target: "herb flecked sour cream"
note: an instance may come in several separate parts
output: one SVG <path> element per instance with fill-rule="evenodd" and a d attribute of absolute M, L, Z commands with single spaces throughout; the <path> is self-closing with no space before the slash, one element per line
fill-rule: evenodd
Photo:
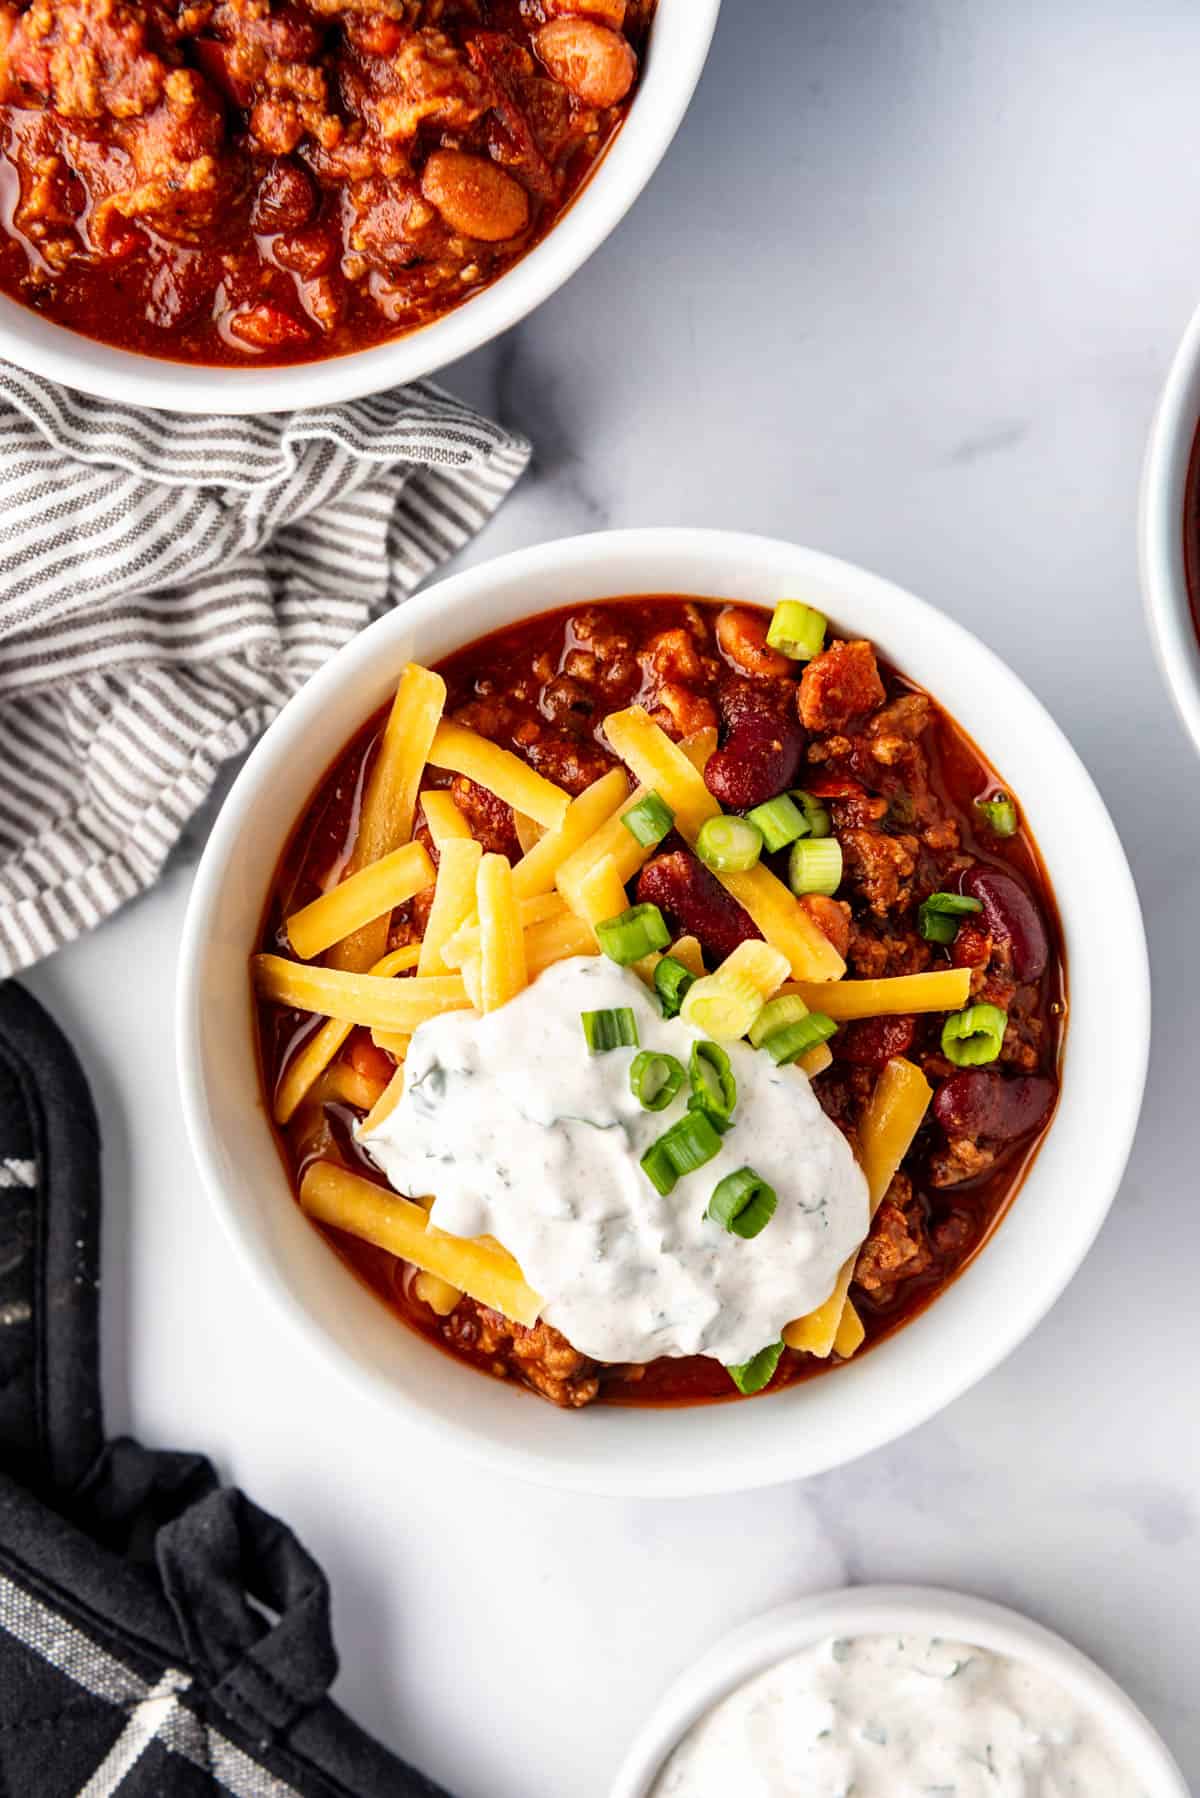
<path fill-rule="evenodd" d="M 659 1003 L 637 976 L 602 957 L 579 957 L 554 965 L 513 1001 L 484 1017 L 458 1011 L 421 1024 L 408 1047 L 403 1098 L 380 1126 L 359 1140 L 398 1193 L 435 1196 L 431 1223 L 454 1236 L 492 1235 L 516 1258 L 528 1283 L 546 1300 L 542 1315 L 582 1353 L 606 1362 L 644 1362 L 660 1356 L 708 1355 L 728 1366 L 745 1362 L 778 1338 L 784 1325 L 827 1299 L 841 1266 L 867 1234 L 868 1204 L 865 1180 L 842 1133 L 825 1116 L 805 1075 L 742 1043 L 723 1043 L 738 1085 L 733 1121 L 717 1156 L 661 1196 L 638 1163 L 647 1149 L 687 1111 L 688 1084 L 664 1111 L 646 1111 L 630 1089 L 630 1066 L 639 1049 L 669 1053 L 687 1066 L 692 1044 L 706 1039 L 679 1019 L 664 1020 Z M 777 1210 L 759 1235 L 746 1240 L 705 1216 L 709 1198 L 722 1177 L 751 1166 L 778 1194 Z M 628 1006 L 636 1018 L 639 1046 L 589 1054 L 580 1013 Z"/>
<path fill-rule="evenodd" d="M 787 1658 L 733 1692 L 698 1722 L 675 1750 L 653 1788 L 651 1798 L 878 1798 L 1152 1798 L 1129 1770 L 1096 1717 L 1037 1669 L 983 1649 L 925 1636 L 869 1636 L 827 1641 Z"/>

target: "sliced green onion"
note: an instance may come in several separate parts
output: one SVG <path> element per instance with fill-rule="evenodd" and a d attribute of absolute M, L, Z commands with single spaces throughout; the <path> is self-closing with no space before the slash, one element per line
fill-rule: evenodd
<path fill-rule="evenodd" d="M 634 1059 L 630 1067 L 630 1088 L 642 1107 L 653 1112 L 665 1110 L 679 1092 L 686 1077 L 686 1070 L 678 1059 L 668 1054 L 643 1050 Z"/>
<path fill-rule="evenodd" d="M 657 905 L 647 903 L 636 905 L 614 917 L 598 923 L 595 928 L 601 949 L 612 960 L 622 966 L 627 966 L 668 945 L 671 934 Z"/>
<path fill-rule="evenodd" d="M 831 895 L 836 892 L 843 875 L 843 856 L 840 843 L 833 837 L 814 838 L 810 837 L 792 844 L 789 862 L 789 884 L 793 893 L 799 895 L 809 893 Z"/>
<path fill-rule="evenodd" d="M 711 868 L 720 872 L 746 871 L 758 862 L 763 846 L 763 837 L 758 827 L 747 818 L 720 814 L 705 821 L 696 839 L 696 849 L 701 861 Z"/>
<path fill-rule="evenodd" d="M 760 988 L 750 977 L 731 970 L 727 963 L 715 971 L 693 982 L 685 995 L 681 1013 L 684 1022 L 709 1037 L 735 1041 L 746 1035 L 762 1009 L 763 1003 Z"/>
<path fill-rule="evenodd" d="M 690 1109 L 703 1111 L 722 1134 L 729 1127 L 737 1099 L 737 1082 L 727 1054 L 716 1042 L 705 1040 L 693 1044 L 690 1055 L 688 1072 L 691 1088 Z"/>
<path fill-rule="evenodd" d="M 785 847 L 799 837 L 809 834 L 807 822 L 802 811 L 786 793 L 758 806 L 746 814 L 747 821 L 755 825 L 760 832 L 767 851 L 774 852 Z"/>
<path fill-rule="evenodd" d="M 1007 1025 L 1007 1012 L 990 1003 L 978 1003 L 946 1018 L 941 1035 L 942 1053 L 958 1067 L 971 1067 L 990 1063 L 999 1056 Z"/>
<path fill-rule="evenodd" d="M 696 978 L 683 963 L 667 954 L 656 964 L 653 977 L 655 989 L 662 1005 L 663 1017 L 669 1019 L 678 1016 L 686 993 Z"/>
<path fill-rule="evenodd" d="M 778 1065 L 787 1065 L 834 1036 L 837 1026 L 826 1014 L 811 1012 L 766 1037 L 762 1046 Z"/>
<path fill-rule="evenodd" d="M 997 837 L 1009 837 L 1017 833 L 1018 825 L 1018 816 L 1016 804 L 1006 792 L 999 792 L 986 799 L 975 801 L 975 808 L 986 824 Z"/>
<path fill-rule="evenodd" d="M 780 996 L 767 1002 L 757 1016 L 748 1033 L 751 1045 L 756 1048 L 761 1047 L 767 1037 L 793 1023 L 800 1021 L 809 1015 L 808 1008 L 802 999 L 793 994 Z"/>
<path fill-rule="evenodd" d="M 934 892 L 919 906 L 918 917 L 920 934 L 926 941 L 947 944 L 952 943 L 957 935 L 958 919 L 982 911 L 982 902 L 970 896 L 945 892 Z"/>
<path fill-rule="evenodd" d="M 620 815 L 621 822 L 639 844 L 644 847 L 654 846 L 667 836 L 674 824 L 674 815 L 670 808 L 656 791 L 651 790 L 636 804 Z"/>
<path fill-rule="evenodd" d="M 641 1157 L 641 1167 L 658 1191 L 665 1196 L 673 1190 L 679 1178 L 696 1170 L 718 1154 L 722 1137 L 704 1112 L 690 1110 L 687 1115 L 670 1127 Z"/>
<path fill-rule="evenodd" d="M 827 806 L 813 795 L 803 790 L 793 790 L 790 796 L 796 802 L 803 814 L 808 828 L 804 834 L 819 838 L 829 836 L 832 832 L 832 818 Z"/>
<path fill-rule="evenodd" d="M 780 1341 L 766 1347 L 746 1363 L 730 1366 L 726 1369 L 736 1387 L 743 1395 L 752 1396 L 764 1389 L 774 1376 L 783 1352 L 784 1344 Z"/>
<path fill-rule="evenodd" d="M 713 1191 L 707 1210 L 708 1217 L 720 1224 L 728 1231 L 745 1239 L 757 1237 L 770 1221 L 777 1207 L 777 1194 L 754 1169 L 744 1168 L 723 1178 Z"/>
<path fill-rule="evenodd" d="M 596 1054 L 607 1052 L 619 1047 L 638 1046 L 639 1040 L 635 1016 L 630 1007 L 588 1011 L 580 1014 L 589 1053 Z"/>
<path fill-rule="evenodd" d="M 802 602 L 784 601 L 776 606 L 767 635 L 767 644 L 794 660 L 810 660 L 821 651 L 828 622 L 825 616 Z"/>

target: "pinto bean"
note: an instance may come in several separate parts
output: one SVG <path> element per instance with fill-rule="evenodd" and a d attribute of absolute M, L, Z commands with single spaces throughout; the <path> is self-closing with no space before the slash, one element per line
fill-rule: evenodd
<path fill-rule="evenodd" d="M 553 77 L 586 105 L 601 109 L 619 104 L 632 87 L 637 71 L 637 59 L 627 40 L 606 26 L 590 19 L 561 17 L 539 28 L 534 40 L 538 54 Z"/>
<path fill-rule="evenodd" d="M 1009 944 L 1013 974 L 1022 983 L 1036 981 L 1045 970 L 1049 957 L 1049 946 L 1045 926 L 1037 905 L 1013 875 L 993 868 L 975 867 L 968 872 L 963 881 L 964 890 L 982 903 L 984 920 L 994 941 L 1004 941 Z"/>
<path fill-rule="evenodd" d="M 756 709 L 744 704 L 723 747 L 717 750 L 707 763 L 704 777 L 710 792 L 728 809 L 745 810 L 777 796 L 795 782 L 804 748 L 804 734 L 793 715 L 785 715 L 768 702 Z"/>
<path fill-rule="evenodd" d="M 637 896 L 639 903 L 656 903 L 682 933 L 693 935 L 714 958 L 723 959 L 745 940 L 761 940 L 761 934 L 750 917 L 697 858 L 684 849 L 657 856 L 647 863 L 638 879 Z"/>
<path fill-rule="evenodd" d="M 529 201 L 526 191 L 516 179 L 492 161 L 457 150 L 438 149 L 429 156 L 422 178 L 422 193 L 454 231 L 486 242 L 501 241 L 520 235 L 529 222 Z"/>
<path fill-rule="evenodd" d="M 1013 1141 L 1042 1127 L 1051 1113 L 1057 1089 L 1054 1081 L 1044 1076 L 1028 1075 L 1009 1078 L 993 1070 L 976 1069 L 951 1076 L 938 1090 L 933 1101 L 933 1114 L 949 1137 L 983 1138 L 995 1142 Z"/>
<path fill-rule="evenodd" d="M 624 28 L 626 10 L 626 0 L 545 0 L 546 11 L 554 17 L 583 15 L 598 19 L 618 32 Z"/>
<path fill-rule="evenodd" d="M 241 343 L 253 349 L 272 349 L 308 341 L 310 333 L 299 321 L 272 304 L 263 302 L 229 315 L 227 326 L 229 334 Z"/>
<path fill-rule="evenodd" d="M 791 672 L 791 664 L 787 657 L 767 645 L 766 638 L 770 622 L 769 616 L 748 608 L 732 606 L 724 608 L 717 619 L 716 634 L 719 647 L 727 659 L 743 673 L 752 677 L 786 678 Z"/>
<path fill-rule="evenodd" d="M 851 907 L 846 903 L 821 894 L 805 894 L 799 897 L 799 903 L 841 956 L 844 960 L 849 952 L 851 924 Z"/>
<path fill-rule="evenodd" d="M 856 1066 L 881 1067 L 894 1057 L 907 1055 L 915 1036 L 915 1019 L 910 1016 L 889 1016 L 858 1020 L 851 1023 L 836 1037 L 832 1046 L 836 1058 Z"/>

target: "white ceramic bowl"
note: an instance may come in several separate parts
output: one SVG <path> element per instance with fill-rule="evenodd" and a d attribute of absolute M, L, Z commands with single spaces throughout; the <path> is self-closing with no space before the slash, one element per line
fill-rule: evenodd
<path fill-rule="evenodd" d="M 1142 1781 L 1148 1798 L 1190 1798 L 1183 1777 L 1160 1737 L 1125 1693 L 1092 1662 L 1058 1636 L 1017 1613 L 982 1600 L 937 1589 L 881 1586 L 849 1589 L 805 1598 L 753 1621 L 720 1642 L 670 1687 L 632 1746 L 610 1792 L 610 1798 L 647 1798 L 670 1753 L 697 1719 L 736 1688 L 784 1658 L 831 1637 L 859 1637 L 872 1634 L 916 1634 L 958 1640 L 1024 1662 L 1058 1684 L 1105 1727 L 1111 1741 Z"/>
<path fill-rule="evenodd" d="M 875 576 L 811 551 L 759 537 L 696 530 L 637 530 L 577 538 L 516 553 L 440 582 L 366 630 L 306 685 L 264 736 L 228 796 L 199 867 L 182 940 L 178 1004 L 178 1057 L 185 1111 L 194 1151 L 217 1209 L 260 1286 L 311 1342 L 387 1405 L 400 1431 L 420 1427 L 444 1444 L 469 1449 L 493 1466 L 555 1486 L 618 1494 L 679 1495 L 748 1488 L 815 1472 L 860 1455 L 923 1421 L 989 1371 L 1027 1335 L 1060 1294 L 1091 1244 L 1118 1186 L 1138 1116 L 1149 1042 L 1149 992 L 1144 934 L 1133 882 L 1112 824 L 1080 760 L 1038 702 L 994 655 L 949 618 Z M 327 766 L 365 719 L 386 700 L 407 657 L 429 662 L 502 625 L 567 603 L 661 591 L 771 603 L 782 594 L 803 595 L 844 627 L 869 638 L 958 718 L 1019 795 L 1056 887 L 1066 934 L 1072 1008 L 1059 1112 L 1018 1200 L 983 1254 L 935 1304 L 887 1342 L 843 1369 L 754 1403 L 660 1409 L 601 1407 L 570 1416 L 434 1351 L 358 1284 L 293 1203 L 260 1101 L 247 972 L 269 882 L 288 832 Z M 1112 969 L 1121 967 L 1122 1056 L 1111 1057 Z"/>
<path fill-rule="evenodd" d="M 721 0 L 659 0 L 638 90 L 624 124 L 591 178 L 545 239 L 498 280 L 445 317 L 409 335 L 364 351 L 317 362 L 259 369 L 217 368 L 175 362 L 119 349 L 71 332 L 0 294 L 0 358 L 98 397 L 189 413 L 251 414 L 328 404 L 378 392 L 431 373 L 481 347 L 530 313 L 575 273 L 616 226 L 648 182 L 669 147 L 699 81 L 716 24 Z"/>
<path fill-rule="evenodd" d="M 1151 431 L 1143 470 L 1139 525 L 1141 580 L 1153 639 L 1161 667 L 1179 715 L 1200 751 L 1200 642 L 1188 595 L 1184 553 L 1184 522 L 1188 471 L 1200 420 L 1200 308 L 1192 318 L 1169 371 Z"/>

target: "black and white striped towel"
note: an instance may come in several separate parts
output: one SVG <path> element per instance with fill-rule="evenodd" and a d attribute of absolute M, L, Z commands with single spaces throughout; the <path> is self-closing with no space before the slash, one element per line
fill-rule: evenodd
<path fill-rule="evenodd" d="M 302 682 L 367 620 L 398 601 L 480 529 L 525 469 L 530 447 L 427 382 L 344 405 L 295 414 L 196 418 L 105 403 L 0 365 L 0 978 L 18 971 L 85 932 L 153 882 L 190 816 L 206 798 L 221 762 L 244 749 Z"/>

